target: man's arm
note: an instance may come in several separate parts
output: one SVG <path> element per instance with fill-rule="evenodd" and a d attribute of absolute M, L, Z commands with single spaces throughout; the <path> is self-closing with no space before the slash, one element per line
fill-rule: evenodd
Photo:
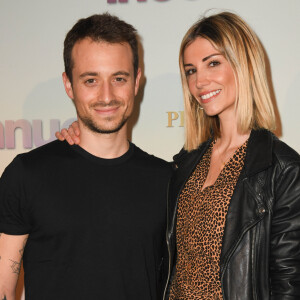
<path fill-rule="evenodd" d="M 28 238 L 28 234 L 24 235 L 7 235 L 0 232 L 0 300 L 15 300 L 15 291 L 17 282 L 19 275 L 24 249 Z"/>

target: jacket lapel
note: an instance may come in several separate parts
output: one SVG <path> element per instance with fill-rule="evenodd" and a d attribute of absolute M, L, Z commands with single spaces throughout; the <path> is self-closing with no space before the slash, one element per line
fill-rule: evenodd
<path fill-rule="evenodd" d="M 244 167 L 242 171 L 234 191 L 228 210 L 223 238 L 222 249 L 220 261 L 220 270 L 222 275 L 224 268 L 245 232 L 262 218 L 262 215 L 259 211 L 261 206 L 260 197 L 254 186 L 257 182 L 256 174 L 268 168 L 272 162 L 272 134 L 266 130 L 252 130 L 248 144 Z"/>
<path fill-rule="evenodd" d="M 177 212 L 176 214 L 178 203 L 178 199 L 181 190 L 184 186 L 186 182 L 195 168 L 210 144 L 211 143 L 211 139 L 206 142 L 202 144 L 198 149 L 191 152 L 189 152 L 182 150 L 178 155 L 174 156 L 174 163 L 177 168 L 171 180 L 170 188 L 169 192 L 168 215 L 168 227 L 169 235 L 175 233 L 176 226 L 176 222 Z"/>

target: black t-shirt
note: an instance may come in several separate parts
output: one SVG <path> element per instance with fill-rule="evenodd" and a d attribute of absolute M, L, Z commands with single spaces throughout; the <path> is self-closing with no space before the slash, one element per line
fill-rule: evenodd
<path fill-rule="evenodd" d="M 165 249 L 166 209 L 167 186 L 171 173 L 171 169 L 168 163 L 144 152 L 133 144 L 123 156 L 115 159 L 102 159 L 94 156 L 77 146 L 70 146 L 65 142 L 56 141 L 24 154 L 18 155 L 6 169 L 0 181 L 0 232 L 12 235 L 30 234 L 26 245 L 23 259 L 25 274 L 25 297 L 30 300 L 77 299 L 147 300 L 161 298 L 161 273 L 163 254 Z"/>

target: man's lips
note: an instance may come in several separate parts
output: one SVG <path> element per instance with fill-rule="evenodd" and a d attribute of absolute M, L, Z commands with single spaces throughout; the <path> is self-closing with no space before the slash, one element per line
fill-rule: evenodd
<path fill-rule="evenodd" d="M 122 102 L 114 99 L 109 102 L 99 101 L 93 104 L 92 104 L 90 108 L 94 110 L 98 114 L 102 114 L 106 115 L 115 113 L 122 105 Z"/>
<path fill-rule="evenodd" d="M 97 113 L 102 114 L 110 114 L 114 113 L 118 110 L 119 106 L 115 106 L 111 107 L 111 106 L 109 107 L 95 107 L 94 109 Z"/>

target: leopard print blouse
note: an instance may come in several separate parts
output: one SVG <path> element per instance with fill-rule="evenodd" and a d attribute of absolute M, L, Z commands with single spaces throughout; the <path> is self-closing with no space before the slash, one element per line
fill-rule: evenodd
<path fill-rule="evenodd" d="M 228 208 L 234 189 L 243 166 L 247 147 L 247 140 L 243 145 L 238 148 L 231 159 L 225 164 L 216 181 L 212 186 L 207 186 L 202 192 L 202 187 L 206 179 L 209 169 L 212 151 L 214 143 L 212 143 L 197 166 L 184 187 L 179 198 L 176 233 L 177 239 L 177 253 L 176 272 L 171 287 L 169 300 L 199 300 L 205 299 L 216 300 L 223 299 L 219 274 L 219 263 L 222 245 L 222 240 Z"/>

